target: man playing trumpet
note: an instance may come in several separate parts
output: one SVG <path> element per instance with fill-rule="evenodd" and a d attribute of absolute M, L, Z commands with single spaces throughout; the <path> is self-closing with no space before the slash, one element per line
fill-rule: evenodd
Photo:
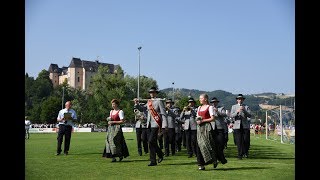
<path fill-rule="evenodd" d="M 183 110 L 180 115 L 180 120 L 184 122 L 184 127 L 186 139 L 186 144 L 188 156 L 188 158 L 191 158 L 195 153 L 196 155 L 196 148 L 197 138 L 196 140 L 197 134 L 197 124 L 195 119 L 197 115 L 197 113 L 196 115 L 197 110 L 195 106 L 195 101 L 193 98 L 189 98 L 188 102 L 188 106 L 184 106 Z"/>
<path fill-rule="evenodd" d="M 176 120 L 176 116 L 177 116 L 174 112 L 173 103 L 174 105 L 174 103 L 171 98 L 166 101 L 166 107 L 168 126 L 168 131 L 164 131 L 163 135 L 164 141 L 165 152 L 165 156 L 169 156 L 171 149 L 171 155 L 175 155 L 176 148 L 175 145 L 175 138 L 176 134 L 175 132 Z"/>
<path fill-rule="evenodd" d="M 147 130 L 149 135 L 148 138 L 149 149 L 150 155 L 150 162 L 147 166 L 156 166 L 157 164 L 156 159 L 156 155 L 158 155 L 159 159 L 158 158 L 158 163 L 162 162 L 164 154 L 160 148 L 157 142 L 157 138 L 159 133 L 161 133 L 162 127 L 166 127 L 164 128 L 167 129 L 167 115 L 166 113 L 164 104 L 160 99 L 156 98 L 156 96 L 159 92 L 155 87 L 151 87 L 149 91 L 150 97 L 151 99 L 147 101 L 147 103 L 143 106 L 139 104 L 139 100 L 135 97 L 134 102 L 135 103 L 134 108 L 137 109 L 142 112 L 147 110 L 147 126 L 148 130 Z"/>

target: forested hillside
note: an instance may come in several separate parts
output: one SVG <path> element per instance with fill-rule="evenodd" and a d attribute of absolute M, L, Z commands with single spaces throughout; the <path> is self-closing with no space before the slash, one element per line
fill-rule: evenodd
<path fill-rule="evenodd" d="M 168 98 L 173 98 L 173 93 L 175 98 L 173 99 L 178 100 L 184 97 L 190 96 L 197 100 L 198 99 L 200 94 L 204 93 L 208 94 L 209 98 L 217 97 L 220 101 L 219 105 L 224 106 L 225 106 L 225 108 L 230 110 L 232 105 L 236 103 L 236 99 L 235 99 L 238 94 L 233 94 L 230 92 L 225 91 L 221 90 L 208 91 L 204 91 L 193 89 L 186 89 L 184 88 L 174 89 L 174 94 L 172 88 L 167 88 L 160 91 L 165 92 L 163 93 L 167 94 Z M 263 104 L 263 103 L 271 105 L 283 105 L 291 107 L 293 107 L 294 101 L 294 97 L 280 98 L 283 96 L 277 96 L 277 94 L 275 93 L 262 93 L 258 94 L 253 94 L 249 95 L 245 94 L 244 95 L 246 98 L 244 102 L 246 104 L 250 106 L 252 111 L 257 111 L 260 109 L 259 104 Z"/>

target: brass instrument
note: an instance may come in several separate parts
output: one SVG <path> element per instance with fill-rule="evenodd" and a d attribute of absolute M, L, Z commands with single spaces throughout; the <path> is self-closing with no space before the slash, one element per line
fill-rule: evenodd
<path fill-rule="evenodd" d="M 191 109 L 192 108 L 188 105 L 189 106 L 185 106 L 183 109 L 183 111 L 190 111 Z"/>
<path fill-rule="evenodd" d="M 147 121 L 147 119 L 144 113 L 138 110 L 139 109 L 134 109 L 135 119 L 136 121 L 140 120 L 143 125 L 146 125 Z"/>

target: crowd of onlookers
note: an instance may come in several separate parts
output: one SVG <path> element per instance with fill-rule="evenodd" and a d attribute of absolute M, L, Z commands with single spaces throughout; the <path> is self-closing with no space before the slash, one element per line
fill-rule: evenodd
<path fill-rule="evenodd" d="M 265 132 L 265 126 L 260 124 L 251 124 L 250 126 L 251 132 L 254 132 L 254 135 L 260 134 L 264 134 Z M 284 131 L 283 135 L 288 137 L 291 138 L 295 136 L 295 126 L 293 125 L 284 125 L 283 127 Z M 77 128 L 93 128 L 94 130 L 96 129 L 101 131 L 105 131 L 105 128 L 98 127 L 96 124 L 92 123 L 85 123 L 83 124 L 75 124 L 74 127 Z M 39 124 L 35 123 L 30 125 L 31 128 L 56 128 L 57 126 L 57 124 Z M 280 136 L 281 134 L 281 130 L 279 125 L 277 124 L 275 128 L 274 125 L 275 124 L 269 124 L 268 127 L 269 134 L 271 132 L 276 132 L 274 133 Z M 231 133 L 233 132 L 232 125 L 232 123 L 231 122 L 228 126 L 228 132 Z M 132 125 L 128 124 L 124 127 L 135 127 Z"/>
<path fill-rule="evenodd" d="M 57 128 L 57 124 L 40 124 L 34 123 L 36 124 L 31 124 L 30 127 L 33 128 Z M 93 123 L 86 123 L 84 124 L 75 124 L 74 127 L 77 128 L 97 128 L 97 125 Z"/>

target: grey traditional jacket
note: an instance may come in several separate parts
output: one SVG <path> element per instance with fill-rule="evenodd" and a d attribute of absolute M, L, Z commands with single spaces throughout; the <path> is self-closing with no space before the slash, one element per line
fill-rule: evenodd
<path fill-rule="evenodd" d="M 184 130 L 189 130 L 187 129 L 193 130 L 197 130 L 196 115 L 197 117 L 197 108 L 193 108 L 189 111 L 182 111 L 180 115 L 180 119 L 183 123 L 184 121 Z"/>
<path fill-rule="evenodd" d="M 237 110 L 240 108 L 240 104 L 236 104 L 232 106 L 230 114 L 231 118 L 235 119 L 234 120 L 233 127 L 233 129 L 240 129 L 240 124 L 242 124 L 243 128 L 246 129 L 250 129 L 250 123 L 248 118 L 251 118 L 251 111 L 248 105 L 243 104 L 241 105 L 245 108 L 244 109 L 242 112 L 238 113 L 237 114 Z"/>
<path fill-rule="evenodd" d="M 152 100 L 152 103 L 153 107 L 157 113 L 158 113 L 161 118 L 162 126 L 162 128 L 166 128 L 168 127 L 167 114 L 165 110 L 165 108 L 164 103 L 158 98 L 156 98 Z M 159 127 L 157 123 L 152 116 L 149 107 L 148 109 L 148 104 L 147 102 L 144 106 L 137 104 L 133 107 L 136 108 L 140 111 L 147 111 L 147 127 L 155 128 Z"/>
<path fill-rule="evenodd" d="M 227 117 L 226 111 L 224 107 L 222 106 L 216 106 L 218 107 L 213 106 L 214 109 L 217 108 L 217 111 L 213 111 L 215 119 L 216 120 L 212 122 L 216 125 L 214 126 L 212 127 L 214 127 L 217 129 L 225 129 L 226 125 L 225 117 Z"/>
<path fill-rule="evenodd" d="M 176 123 L 176 115 L 173 111 L 173 108 L 170 108 L 170 109 L 165 112 L 167 112 L 167 116 L 168 128 L 175 128 L 176 124 L 175 121 Z M 165 128 L 163 124 L 162 123 L 162 128 Z"/>

